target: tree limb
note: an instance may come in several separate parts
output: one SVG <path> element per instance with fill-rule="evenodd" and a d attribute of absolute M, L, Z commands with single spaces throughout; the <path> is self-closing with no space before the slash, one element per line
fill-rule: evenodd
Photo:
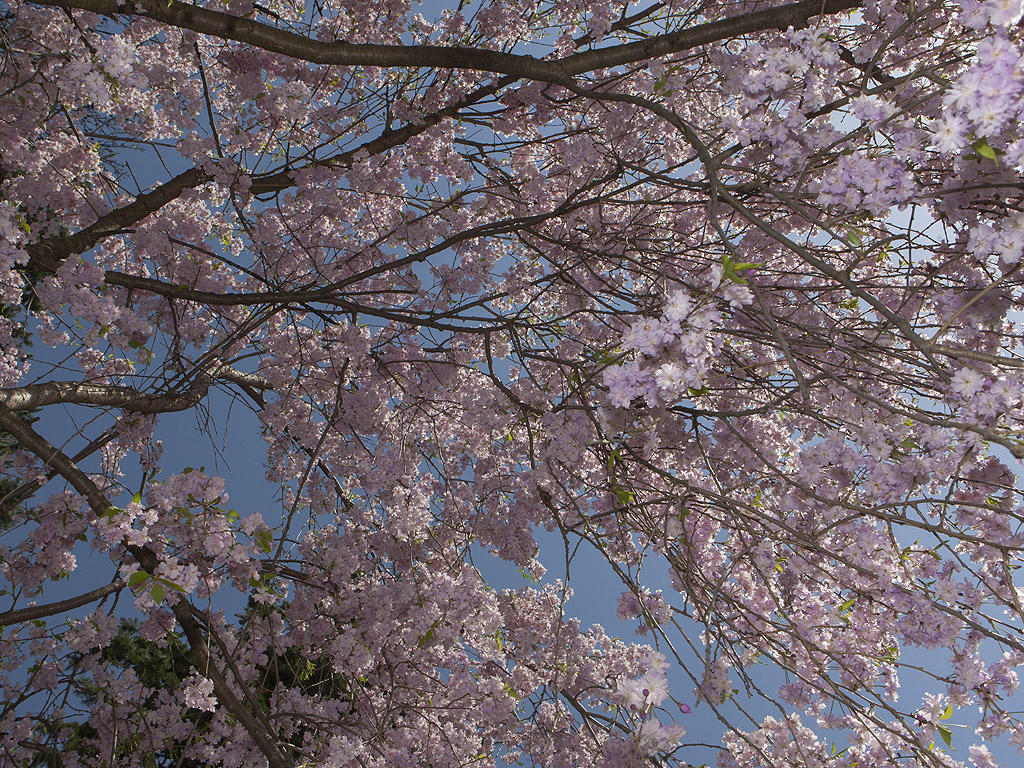
<path fill-rule="evenodd" d="M 110 235 L 121 231 L 157 211 L 165 205 L 180 196 L 184 190 L 198 187 L 210 181 L 212 177 L 200 168 L 191 168 L 152 190 L 140 195 L 132 202 L 101 217 L 91 225 L 72 235 L 44 240 L 24 247 L 29 256 L 28 271 L 55 272 L 67 257 L 74 254 L 85 252 Z"/>
<path fill-rule="evenodd" d="M 206 396 L 211 381 L 209 376 L 200 378 L 192 388 L 181 393 L 162 395 L 151 395 L 128 387 L 67 381 L 50 382 L 0 390 L 0 404 L 14 411 L 24 411 L 56 403 L 64 403 L 119 407 L 138 413 L 160 413 L 186 410 L 194 406 Z"/>
<path fill-rule="evenodd" d="M 126 582 L 120 578 L 111 583 L 75 597 L 42 605 L 36 605 L 0 613 L 0 627 L 31 621 L 73 610 L 119 591 L 127 586 Z"/>
<path fill-rule="evenodd" d="M 860 7 L 863 0 L 807 0 L 706 23 L 640 41 L 572 54 L 560 59 L 540 59 L 530 56 L 476 48 L 426 45 L 420 46 L 357 44 L 341 41 L 323 42 L 260 22 L 181 2 L 166 5 L 158 0 L 135 0 L 120 4 L 115 0 L 34 0 L 36 4 L 86 10 L 111 17 L 135 15 L 226 40 L 237 41 L 308 62 L 324 65 L 458 69 L 493 72 L 523 78 L 561 84 L 573 76 L 598 69 L 628 64 L 669 55 L 737 36 L 766 30 L 805 26 L 813 16 L 837 13 Z"/>

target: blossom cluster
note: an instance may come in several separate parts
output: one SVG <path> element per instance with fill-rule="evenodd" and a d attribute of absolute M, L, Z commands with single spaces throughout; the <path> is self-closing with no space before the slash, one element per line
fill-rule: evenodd
<path fill-rule="evenodd" d="M 603 374 L 604 383 L 608 390 L 609 403 L 614 407 L 625 408 L 637 397 L 642 397 L 649 408 L 671 403 L 686 395 L 689 390 L 704 388 L 711 361 L 725 341 L 714 333 L 721 321 L 721 314 L 712 301 L 695 301 L 687 291 L 676 290 L 669 296 L 659 318 L 641 317 L 632 323 L 623 335 L 621 342 L 623 349 L 637 355 L 633 360 L 606 368 Z M 739 304 L 750 301 L 744 294 L 736 292 L 736 297 L 729 300 Z"/>

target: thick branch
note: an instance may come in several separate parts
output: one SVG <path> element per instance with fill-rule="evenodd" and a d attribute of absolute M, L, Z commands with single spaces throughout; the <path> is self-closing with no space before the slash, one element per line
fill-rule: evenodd
<path fill-rule="evenodd" d="M 47 465 L 63 476 L 72 487 L 87 499 L 91 507 L 97 515 L 104 515 L 111 506 L 109 502 L 93 482 L 70 458 L 40 435 L 24 420 L 4 405 L 0 405 L 0 428 L 14 437 L 22 448 L 34 454 Z"/>
<path fill-rule="evenodd" d="M 864 0 L 803 0 L 798 2 L 746 13 L 724 19 L 709 22 L 645 40 L 572 54 L 559 62 L 573 75 L 674 54 L 727 39 L 762 31 L 805 27 L 811 18 L 821 15 L 829 15 L 860 8 Z"/>
<path fill-rule="evenodd" d="M 206 396 L 212 382 L 219 379 L 260 390 L 272 389 L 272 383 L 258 374 L 239 371 L 225 364 L 216 364 L 213 368 L 198 375 L 193 386 L 186 391 L 159 395 L 146 393 L 129 387 L 83 382 L 57 381 L 12 388 L 0 389 L 0 405 L 14 411 L 26 411 L 57 403 L 91 405 L 106 407 L 117 407 L 137 413 L 162 413 L 186 410 L 193 407 Z"/>
<path fill-rule="evenodd" d="M 158 0 L 138 0 L 119 5 L 117 0 L 36 0 L 37 4 L 86 10 L 109 16 L 137 15 L 218 38 L 240 42 L 311 63 L 326 65 L 460 69 L 491 72 L 554 83 L 563 83 L 575 75 L 603 68 L 627 64 L 676 53 L 737 36 L 765 30 L 805 26 L 810 18 L 819 15 L 836 13 L 860 7 L 863 0 L 808 0 L 710 22 L 645 40 L 574 54 L 561 59 L 544 59 L 484 49 L 457 47 L 356 44 L 344 42 L 323 42 L 266 24 L 181 2 L 166 5 Z"/>
<path fill-rule="evenodd" d="M 12 610 L 0 614 L 0 627 L 26 622 L 70 611 L 105 597 L 122 589 L 127 586 L 125 581 L 119 579 L 111 583 L 75 597 L 47 604 L 30 606 L 22 609 Z"/>
<path fill-rule="evenodd" d="M 111 17 L 140 16 L 183 29 L 254 46 L 264 50 L 321 65 L 392 67 L 419 67 L 443 69 L 460 69 L 501 73 L 516 77 L 558 82 L 566 79 L 569 73 L 557 63 L 539 60 L 533 57 L 483 49 L 458 47 L 357 44 L 342 42 L 324 42 L 256 21 L 182 2 L 165 3 L 158 0 L 135 0 L 119 5 L 117 0 L 38 0 L 38 4 L 70 9 L 82 9 Z"/>
<path fill-rule="evenodd" d="M 184 190 L 198 187 L 211 180 L 210 176 L 200 168 L 191 168 L 156 188 L 140 195 L 132 202 L 101 217 L 93 224 L 72 235 L 49 239 L 28 245 L 25 249 L 29 255 L 28 270 L 39 272 L 55 272 L 67 257 L 85 252 L 110 235 L 120 232 L 155 212 L 171 201 L 179 197 Z"/>
<path fill-rule="evenodd" d="M 124 408 L 130 411 L 142 413 L 160 413 L 186 410 L 196 405 L 207 393 L 211 380 L 206 377 L 189 390 L 178 394 L 150 395 L 128 387 L 65 381 L 44 383 L 0 390 L 0 404 L 14 411 L 24 411 L 56 403 L 81 404 Z"/>

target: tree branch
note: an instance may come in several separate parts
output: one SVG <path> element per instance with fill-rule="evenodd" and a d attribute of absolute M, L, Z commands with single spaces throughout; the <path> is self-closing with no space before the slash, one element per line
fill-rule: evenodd
<path fill-rule="evenodd" d="M 14 411 L 24 411 L 56 403 L 63 403 L 118 407 L 138 413 L 160 413 L 186 410 L 194 406 L 206 396 L 211 380 L 210 376 L 200 378 L 192 388 L 184 392 L 164 395 L 150 395 L 128 387 L 67 381 L 50 382 L 0 390 L 0 404 Z"/>
<path fill-rule="evenodd" d="M 805 26 L 813 16 L 837 13 L 861 7 L 863 0 L 807 0 L 710 22 L 645 40 L 573 54 L 561 59 L 540 59 L 530 56 L 466 47 L 383 45 L 320 41 L 260 22 L 181 2 L 166 5 L 158 0 L 135 0 L 119 5 L 117 0 L 34 0 L 39 5 L 81 9 L 112 17 L 134 15 L 227 40 L 232 40 L 319 65 L 432 68 L 484 71 L 553 83 L 563 84 L 573 76 L 598 69 L 627 64 L 669 55 L 737 36 L 765 30 Z"/>
<path fill-rule="evenodd" d="M 184 190 L 198 187 L 212 180 L 208 173 L 199 168 L 191 168 L 154 189 L 138 196 L 133 202 L 102 216 L 91 225 L 72 235 L 44 240 L 24 247 L 29 256 L 27 270 L 38 272 L 55 272 L 67 257 L 85 252 L 110 235 L 121 231 L 157 211 L 165 205 L 180 196 Z"/>
<path fill-rule="evenodd" d="M 29 255 L 28 272 L 54 273 L 69 256 L 87 251 L 112 234 L 121 232 L 155 212 L 188 189 L 199 187 L 213 179 L 201 168 L 192 168 L 154 189 L 137 197 L 134 201 L 101 217 L 91 225 L 72 235 L 49 239 L 26 246 L 25 250 Z M 415 124 L 409 124 L 348 151 L 306 164 L 306 168 L 332 167 L 337 168 L 350 168 L 357 154 L 378 155 L 405 143 L 410 139 L 446 119 L 457 115 L 460 110 L 496 93 L 505 86 L 515 81 L 514 77 L 505 77 L 478 89 L 446 107 L 424 116 Z M 254 195 L 274 194 L 294 186 L 296 182 L 294 174 L 300 168 L 286 168 L 270 173 L 254 176 L 249 190 Z"/>
<path fill-rule="evenodd" d="M 561 60 L 562 66 L 573 75 L 600 69 L 628 64 L 669 55 L 743 35 L 763 31 L 805 27 L 811 18 L 821 15 L 829 15 L 860 8 L 864 0 L 802 0 L 795 3 L 750 12 L 661 35 L 645 40 L 572 54 Z"/>
<path fill-rule="evenodd" d="M 111 583 L 75 597 L 47 604 L 30 606 L 22 609 L 10 610 L 0 614 L 0 627 L 11 625 L 43 618 L 75 609 L 101 599 L 126 587 L 126 582 L 120 578 Z"/>
<path fill-rule="evenodd" d="M 565 85 L 576 74 L 672 54 L 756 31 L 805 26 L 813 16 L 837 13 L 862 6 L 863 0 L 806 0 L 707 23 L 641 41 L 572 54 L 562 59 L 550 60 L 483 49 L 436 46 L 377 45 L 319 41 L 265 24 L 181 2 L 165 5 L 157 0 L 139 0 L 120 5 L 117 0 L 35 0 L 36 4 L 67 9 L 77 8 L 108 16 L 136 15 L 227 40 L 233 40 L 316 64 L 391 67 L 424 67 L 495 72 L 508 76 L 431 115 L 416 125 L 409 125 L 360 148 L 312 165 L 350 166 L 356 150 L 376 154 L 399 145 L 465 106 L 495 92 L 505 85 L 522 78 Z M 205 170 L 193 167 L 73 235 L 46 240 L 26 246 L 29 271 L 54 273 L 68 256 L 89 250 L 107 236 L 124 230 L 179 196 L 185 189 L 199 187 L 213 179 Z M 253 179 L 252 194 L 273 193 L 294 185 L 291 168 Z"/>

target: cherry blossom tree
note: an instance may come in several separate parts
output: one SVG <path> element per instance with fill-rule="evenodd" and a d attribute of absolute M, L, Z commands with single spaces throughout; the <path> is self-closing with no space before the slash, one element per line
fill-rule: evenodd
<path fill-rule="evenodd" d="M 0 427 L 3 431 L 0 561 L 0 765 L 49 768 L 526 766 L 635 768 L 716 762 L 722 768 L 993 767 L 989 741 L 1024 747 L 1024 724 L 1012 701 L 1024 655 L 1021 566 L 1024 512 L 1014 467 L 1024 455 L 1021 256 L 1024 252 L 1024 61 L 1021 0 L 468 1 L 416 6 L 406 0 L 222 0 L 4 0 L 0 5 Z M 254 413 L 266 461 L 222 476 L 163 460 L 161 415 L 193 410 L 199 424 L 225 424 L 229 406 Z M 571 614 L 572 573 L 546 576 L 539 530 L 599 554 L 621 582 L 617 613 L 644 633 L 643 644 L 619 639 Z M 489 585 L 473 561 L 486 552 L 522 568 L 530 586 Z M 263 510 L 231 508 L 231 490 L 266 475 L 280 496 Z M 685 733 L 686 714 L 698 706 L 721 719 L 723 738 Z M 914 677 L 928 694 L 899 697 L 900 681 Z"/>

